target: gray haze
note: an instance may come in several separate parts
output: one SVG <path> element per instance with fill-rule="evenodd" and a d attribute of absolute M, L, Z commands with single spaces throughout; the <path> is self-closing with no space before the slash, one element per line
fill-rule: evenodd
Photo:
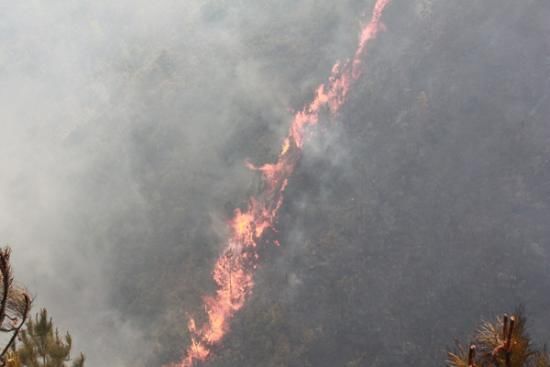
<path fill-rule="evenodd" d="M 363 12 L 370 11 L 373 1 L 286 0 L 96 1 L 0 1 L 0 242 L 13 247 L 16 278 L 36 296 L 36 307 L 46 306 L 61 330 L 69 329 L 75 340 L 75 350 L 86 353 L 89 366 L 150 366 L 177 359 L 188 339 L 185 329 L 187 313 L 200 313 L 202 293 L 212 291 L 209 271 L 225 235 L 224 220 L 257 189 L 258 179 L 243 166 L 246 158 L 258 163 L 272 161 L 293 111 L 311 98 L 313 87 L 325 80 L 334 61 L 352 55 Z M 318 366 L 343 364 L 322 354 L 342 354 L 342 360 L 355 359 L 355 348 L 369 353 L 363 365 L 441 365 L 444 347 L 471 331 L 479 320 L 524 302 L 536 323 L 532 333 L 549 342 L 550 232 L 546 229 L 550 212 L 550 125 L 550 50 L 549 3 L 545 1 L 464 1 L 459 6 L 443 0 L 394 0 L 384 18 L 388 29 L 369 51 L 366 76 L 355 86 L 348 104 L 333 126 L 328 121 L 306 149 L 304 159 L 290 186 L 280 222 L 282 249 L 264 254 L 266 264 L 258 273 L 259 290 L 238 320 L 226 345 L 247 355 L 247 363 L 221 351 L 213 366 L 275 366 L 268 351 L 256 347 L 246 328 L 257 314 L 280 299 L 290 325 L 302 323 L 325 329 L 308 353 L 296 357 L 296 366 L 306 366 L 303 357 Z M 352 347 L 340 325 L 346 325 L 357 345 Z M 332 304 L 328 299 L 346 299 L 344 306 Z M 349 293 L 341 294 L 342 284 L 349 284 Z M 330 243 L 347 243 L 336 251 Z"/>

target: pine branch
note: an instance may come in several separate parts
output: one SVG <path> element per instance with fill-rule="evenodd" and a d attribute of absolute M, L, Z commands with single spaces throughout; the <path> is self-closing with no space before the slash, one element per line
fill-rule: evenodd
<path fill-rule="evenodd" d="M 32 301 L 27 293 L 24 289 L 13 286 L 13 277 L 10 262 L 11 249 L 7 247 L 0 250 L 0 271 L 2 295 L 0 299 L 0 332 L 11 333 L 11 336 L 0 354 L 0 366 L 5 366 L 5 356 L 14 343 L 21 329 L 26 322 Z"/>
<path fill-rule="evenodd" d="M 0 250 L 0 274 L 2 282 L 2 288 L 3 292 L 1 301 L 0 302 L 0 328 L 3 324 L 4 320 L 6 316 L 6 308 L 9 295 L 11 287 L 13 283 L 13 278 L 11 270 L 10 262 L 11 249 L 8 247 Z"/>
<path fill-rule="evenodd" d="M 0 357 L 2 360 L 2 367 L 5 363 L 4 360 L 4 356 L 15 342 L 16 339 L 21 329 L 24 325 L 27 319 L 29 311 L 30 311 L 31 304 L 31 300 L 29 296 L 25 294 L 24 296 L 25 298 L 25 308 L 22 319 L 18 326 L 15 328 L 13 333 L 9 341 L 4 348 L 1 354 L 0 353 Z"/>
<path fill-rule="evenodd" d="M 530 339 L 526 331 L 526 319 L 521 308 L 512 316 L 505 315 L 494 322 L 484 322 L 476 332 L 474 338 L 474 344 L 467 350 L 458 343 L 456 352 L 448 352 L 448 358 L 447 365 L 453 367 L 473 367 L 477 366 L 500 367 L 550 367 L 550 358 L 546 350 L 540 351 L 534 350 Z"/>

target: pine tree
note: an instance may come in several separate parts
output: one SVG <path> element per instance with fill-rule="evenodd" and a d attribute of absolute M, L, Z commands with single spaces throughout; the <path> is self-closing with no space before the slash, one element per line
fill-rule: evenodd
<path fill-rule="evenodd" d="M 27 322 L 25 329 L 20 332 L 19 339 L 21 343 L 15 352 L 16 352 L 21 367 L 67 367 L 66 363 L 71 361 L 70 355 L 72 344 L 72 338 L 68 332 L 62 338 L 57 330 L 53 325 L 52 318 L 48 318 L 47 309 L 42 309 L 35 317 Z M 84 354 L 80 354 L 80 356 L 72 361 L 72 367 L 84 367 Z"/>
<path fill-rule="evenodd" d="M 31 299 L 26 290 L 14 284 L 14 279 L 12 273 L 10 262 L 11 249 L 8 247 L 0 249 L 0 332 L 4 333 L 9 335 L 7 342 L 0 351 L 0 366 L 5 366 L 7 362 L 6 357 L 14 343 L 27 318 L 31 305 Z"/>
<path fill-rule="evenodd" d="M 526 331 L 526 319 L 521 309 L 512 316 L 505 315 L 499 318 L 494 322 L 484 322 L 480 328 L 475 332 L 473 339 L 473 343 L 467 348 L 459 344 L 456 351 L 448 353 L 448 367 L 480 367 L 484 366 L 499 367 L 550 367 L 550 355 L 546 350 L 546 348 L 538 349 L 534 347 Z"/>

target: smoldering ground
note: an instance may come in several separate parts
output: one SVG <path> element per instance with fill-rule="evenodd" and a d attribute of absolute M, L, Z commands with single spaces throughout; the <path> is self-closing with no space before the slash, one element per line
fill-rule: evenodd
<path fill-rule="evenodd" d="M 210 270 L 225 234 L 224 220 L 257 189 L 257 177 L 243 167 L 246 157 L 259 164 L 273 159 L 293 109 L 299 108 L 329 73 L 332 63 L 353 53 L 361 13 L 370 9 L 372 2 L 287 1 L 189 2 L 58 2 L 0 4 L 4 15 L 0 26 L 1 122 L 0 240 L 13 246 L 16 275 L 36 296 L 37 306 L 47 306 L 61 330 L 70 329 L 77 349 L 87 353 L 90 365 L 156 365 L 177 359 L 185 346 L 187 313 L 201 313 L 201 295 L 212 290 Z M 435 1 L 394 1 L 383 18 L 388 29 L 369 50 L 366 71 L 336 123 L 340 125 L 334 134 L 330 124 L 309 143 L 299 170 L 291 180 L 279 225 L 280 247 L 265 255 L 251 304 L 235 319 L 232 332 L 211 364 L 216 366 L 327 365 L 439 365 L 454 338 L 466 336 L 478 320 L 524 302 L 530 312 L 534 335 L 547 341 L 549 268 L 548 220 L 548 105 L 550 82 L 549 5 L 543 1 L 469 1 L 458 4 Z"/>

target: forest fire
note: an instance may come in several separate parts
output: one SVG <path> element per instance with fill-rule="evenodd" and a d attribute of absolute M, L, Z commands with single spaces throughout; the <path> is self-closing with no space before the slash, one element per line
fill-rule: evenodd
<path fill-rule="evenodd" d="M 318 124 L 320 112 L 327 110 L 332 114 L 337 113 L 345 101 L 350 89 L 351 83 L 361 75 L 361 61 L 364 56 L 368 42 L 376 37 L 382 26 L 380 20 L 383 10 L 391 0 L 377 0 L 370 21 L 363 27 L 357 49 L 352 59 L 344 63 L 337 63 L 333 68 L 327 83 L 319 86 L 312 102 L 294 115 L 287 137 L 283 141 L 280 153 L 276 162 L 256 167 L 248 163 L 249 168 L 256 170 L 262 174 L 263 191 L 255 197 L 250 198 L 247 208 L 243 210 L 237 209 L 229 223 L 230 235 L 225 248 L 214 265 L 213 276 L 217 289 L 216 294 L 203 298 L 207 319 L 202 325 L 197 326 L 194 319 L 190 319 L 188 326 L 192 339 L 183 359 L 174 366 L 191 367 L 195 362 L 206 360 L 212 353 L 212 347 L 218 345 L 229 329 L 229 324 L 235 313 L 241 309 L 250 295 L 254 285 L 253 275 L 259 258 L 256 247 L 259 241 L 268 229 L 273 229 L 279 210 L 283 202 L 283 195 L 289 179 L 300 159 L 307 127 Z"/>

